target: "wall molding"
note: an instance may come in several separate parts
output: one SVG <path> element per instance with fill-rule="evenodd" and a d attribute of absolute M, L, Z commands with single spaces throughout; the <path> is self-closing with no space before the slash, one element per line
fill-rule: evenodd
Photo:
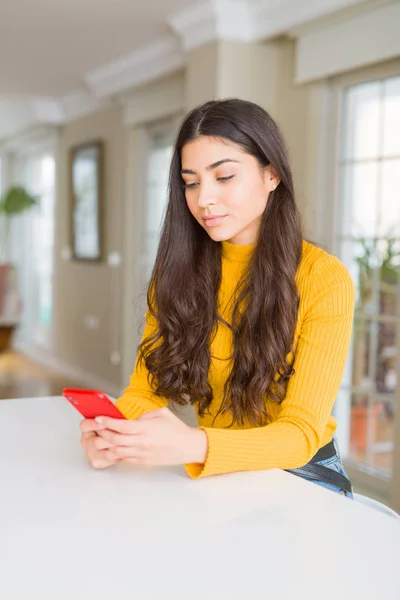
<path fill-rule="evenodd" d="M 77 90 L 61 98 L 23 97 L 25 98 L 13 97 L 3 101 L 0 110 L 1 122 L 5 124 L 0 130 L 1 144 L 6 144 L 15 137 L 19 138 L 31 130 L 39 127 L 58 126 L 86 115 L 111 105 L 109 98 L 100 99 L 95 97 L 89 92 L 82 90 Z"/>
<path fill-rule="evenodd" d="M 124 111 L 123 118 L 125 125 L 134 126 L 166 118 L 184 111 L 185 80 L 182 71 L 162 80 L 150 83 L 125 96 L 123 100 Z"/>
<path fill-rule="evenodd" d="M 125 91 L 136 86 L 142 85 L 159 77 L 165 76 L 182 68 L 184 64 L 184 55 L 179 40 L 172 35 L 168 35 L 149 45 L 145 46 L 134 52 L 86 74 L 84 78 L 85 83 L 95 97 L 102 98 Z"/>
<path fill-rule="evenodd" d="M 190 51 L 209 42 L 223 39 L 246 42 L 254 42 L 267 39 L 287 32 L 294 27 L 309 21 L 361 3 L 365 0 L 286 0 L 283 4 L 282 0 L 217 0 L 206 0 L 172 15 L 168 20 L 168 24 L 181 40 L 184 51 Z"/>
<path fill-rule="evenodd" d="M 295 82 L 304 83 L 332 76 L 391 59 L 400 55 L 400 38 L 399 33 L 400 13 L 400 4 L 396 2 L 346 20 L 301 36 L 297 43 Z M 336 40 L 341 40 L 339 45 Z"/>
<path fill-rule="evenodd" d="M 0 145 L 0 151 L 7 153 L 32 154 L 54 147 L 58 139 L 59 131 L 59 127 L 51 125 L 38 125 L 21 134 L 5 140 Z"/>
<path fill-rule="evenodd" d="M 85 89 L 79 89 L 62 97 L 58 102 L 63 118 L 62 122 L 65 123 L 79 118 L 96 111 L 105 108 L 111 104 L 108 99 L 100 99 L 94 96 Z"/>
<path fill-rule="evenodd" d="M 168 24 L 179 38 L 185 51 L 189 51 L 212 41 L 225 39 L 250 42 L 253 38 L 253 25 L 251 21 L 250 3 L 245 0 L 238 0 L 234 2 L 230 0 L 206 0 L 171 16 L 168 20 Z"/>
<path fill-rule="evenodd" d="M 336 12 L 362 3 L 365 0 L 286 0 L 285 4 L 278 0 L 265 0 L 260 3 L 255 3 L 251 2 L 252 41 L 258 41 L 262 39 L 268 39 L 288 32 L 295 27 Z"/>

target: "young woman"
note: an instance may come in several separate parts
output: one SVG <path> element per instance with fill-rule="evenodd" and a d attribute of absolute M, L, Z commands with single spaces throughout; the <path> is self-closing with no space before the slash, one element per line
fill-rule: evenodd
<path fill-rule="evenodd" d="M 274 121 L 261 107 L 239 99 L 208 102 L 190 112 L 181 124 L 170 169 L 169 201 L 148 293 L 148 310 L 143 338 L 129 386 L 116 403 L 128 420 L 101 418 L 81 422 L 83 446 L 94 468 L 103 468 L 122 462 L 143 465 L 167 465 L 184 464 L 188 475 L 194 478 L 243 470 L 284 469 L 351 497 L 351 486 L 344 471 L 334 438 L 337 424 L 331 412 L 339 388 L 350 343 L 354 305 L 354 288 L 347 270 L 337 258 L 304 241 L 294 195 L 291 171 L 282 137 Z M 197 410 L 199 427 L 188 427 L 167 408 L 169 401 L 176 406 L 192 403 Z"/>

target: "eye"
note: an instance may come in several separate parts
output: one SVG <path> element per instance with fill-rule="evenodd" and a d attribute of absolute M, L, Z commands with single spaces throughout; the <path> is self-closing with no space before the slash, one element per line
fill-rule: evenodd
<path fill-rule="evenodd" d="M 196 182 L 192 183 L 185 183 L 184 181 L 183 186 L 184 189 L 189 189 L 193 188 L 197 185 L 199 185 Z"/>
<path fill-rule="evenodd" d="M 230 180 L 234 178 L 235 177 L 234 173 L 233 175 L 224 177 L 219 177 L 218 176 L 217 181 L 221 182 L 225 182 Z"/>

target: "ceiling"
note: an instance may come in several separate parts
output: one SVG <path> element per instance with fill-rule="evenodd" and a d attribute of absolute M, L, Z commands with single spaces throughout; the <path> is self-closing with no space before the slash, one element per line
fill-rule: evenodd
<path fill-rule="evenodd" d="M 0 94 L 15 95 L 28 94 L 59 97 L 71 92 L 81 85 L 82 76 L 86 73 L 137 49 L 169 33 L 166 19 L 170 14 L 196 4 L 196 0 L 0 0 Z"/>
<path fill-rule="evenodd" d="M 315 20 L 339 10 L 388 0 L 0 0 L 0 140 L 4 140 L 36 124 L 57 124 L 71 120 L 94 109 L 109 96 L 154 78 L 182 67 L 184 52 L 198 41 L 205 40 L 210 32 L 221 37 L 233 35 L 235 40 L 265 39 L 288 32 L 295 27 Z"/>

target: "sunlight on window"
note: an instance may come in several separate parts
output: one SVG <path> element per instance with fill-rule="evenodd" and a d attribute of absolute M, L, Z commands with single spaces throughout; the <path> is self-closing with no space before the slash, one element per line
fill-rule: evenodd
<path fill-rule="evenodd" d="M 156 256 L 161 229 L 167 205 L 168 193 L 168 184 L 169 170 L 173 148 L 171 135 L 158 135 L 156 134 L 151 137 L 151 144 L 148 167 L 146 219 L 146 247 L 147 261 L 146 276 L 149 279 Z"/>
<path fill-rule="evenodd" d="M 27 216 L 26 225 L 28 232 L 26 242 L 29 246 L 28 252 L 32 259 L 32 265 L 33 275 L 29 278 L 30 284 L 30 289 L 26 291 L 29 296 L 29 302 L 27 306 L 27 326 L 30 334 L 37 343 L 46 345 L 50 344 L 49 334 L 52 317 L 52 286 L 53 264 L 54 224 L 55 165 L 54 157 L 49 154 L 29 157 L 25 166 L 25 178 L 26 184 L 31 193 L 39 198 L 39 205 Z"/>
<path fill-rule="evenodd" d="M 383 91 L 384 95 L 383 106 L 383 155 L 386 156 L 396 155 L 400 160 L 400 77 L 397 77 L 386 80 L 383 84 Z"/>
<path fill-rule="evenodd" d="M 380 96 L 380 82 L 374 82 L 352 87 L 347 89 L 344 100 L 344 130 L 351 131 L 351 135 L 342 136 L 342 158 L 349 160 L 359 160 L 369 158 L 376 158 L 379 152 L 380 136 L 379 102 Z"/>
<path fill-rule="evenodd" d="M 399 300 L 400 278 L 400 76 L 346 88 L 343 100 L 343 123 L 341 139 L 340 174 L 340 198 L 341 216 L 338 237 L 341 257 L 349 269 L 355 283 L 357 292 L 355 317 L 351 352 L 337 403 L 341 416 L 347 415 L 348 423 L 341 429 L 347 432 L 348 439 L 345 445 L 347 457 L 379 476 L 390 476 L 392 464 L 395 400 L 398 384 L 397 362 L 399 342 L 397 334 L 400 328 Z"/>

